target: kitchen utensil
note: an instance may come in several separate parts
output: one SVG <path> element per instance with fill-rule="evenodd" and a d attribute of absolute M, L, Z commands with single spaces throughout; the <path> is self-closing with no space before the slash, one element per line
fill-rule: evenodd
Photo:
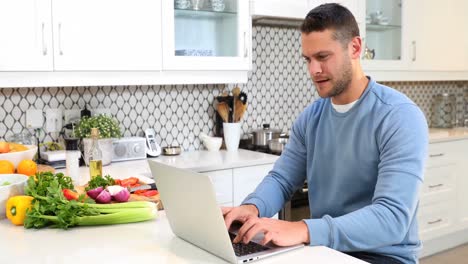
<path fill-rule="evenodd" d="M 224 11 L 225 8 L 225 4 L 224 0 L 211 0 L 211 2 L 212 10 L 216 12 L 220 12 Z"/>
<path fill-rule="evenodd" d="M 220 148 L 222 144 L 222 138 L 220 137 L 211 137 L 203 133 L 201 133 L 200 136 L 200 138 L 206 148 L 210 151 L 218 151 Z"/>
<path fill-rule="evenodd" d="M 219 102 L 217 106 L 217 110 L 219 114 L 224 122 L 229 122 L 229 114 L 230 110 L 228 105 L 227 103 L 223 101 L 224 102 Z"/>
<path fill-rule="evenodd" d="M 272 153 L 277 154 L 281 154 L 289 140 L 289 137 L 285 136 L 282 136 L 282 137 L 269 140 L 268 145 L 269 148 Z"/>
<path fill-rule="evenodd" d="M 175 0 L 174 3 L 176 9 L 186 9 L 190 7 L 190 0 Z"/>
<path fill-rule="evenodd" d="M 193 10 L 199 10 L 203 7 L 204 3 L 204 0 L 191 0 Z"/>
<path fill-rule="evenodd" d="M 132 193 L 139 190 L 157 190 L 156 184 L 154 183 L 150 183 L 152 184 L 145 184 L 135 187 L 129 187 L 128 189 L 130 193 Z"/>
<path fill-rule="evenodd" d="M 254 130 L 250 133 L 253 135 L 253 143 L 255 146 L 262 147 L 268 147 L 268 141 L 275 138 L 279 138 L 280 136 L 285 134 L 279 129 L 272 129 L 269 124 L 263 124 L 263 128 L 261 129 Z"/>
<path fill-rule="evenodd" d="M 181 149 L 180 146 L 170 146 L 166 147 L 162 147 L 163 155 L 170 156 L 175 156 L 180 154 L 181 153 Z"/>

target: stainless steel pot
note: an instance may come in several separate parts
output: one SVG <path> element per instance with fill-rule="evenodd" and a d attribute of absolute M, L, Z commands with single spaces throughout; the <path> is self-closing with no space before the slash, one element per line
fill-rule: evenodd
<path fill-rule="evenodd" d="M 268 146 L 271 152 L 275 154 L 281 154 L 289 140 L 289 138 L 287 137 L 282 137 L 278 138 L 272 139 L 268 142 Z"/>
<path fill-rule="evenodd" d="M 277 129 L 272 129 L 269 124 L 263 124 L 263 128 L 261 129 L 254 130 L 250 133 L 253 135 L 253 142 L 252 140 L 253 145 L 261 147 L 267 147 L 268 143 L 271 139 L 278 138 L 282 135 L 284 135 L 281 130 Z"/>

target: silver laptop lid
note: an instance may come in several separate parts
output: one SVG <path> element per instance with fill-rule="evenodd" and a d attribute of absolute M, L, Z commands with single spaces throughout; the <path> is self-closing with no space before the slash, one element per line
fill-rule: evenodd
<path fill-rule="evenodd" d="M 158 188 L 169 223 L 173 232 L 179 237 L 203 249 L 232 263 L 236 263 L 237 261 L 225 224 L 220 207 L 217 205 L 215 191 L 208 176 L 187 170 L 180 169 L 162 164 L 155 161 L 148 160 L 152 174 Z M 199 201 L 203 201 L 202 205 Z"/>

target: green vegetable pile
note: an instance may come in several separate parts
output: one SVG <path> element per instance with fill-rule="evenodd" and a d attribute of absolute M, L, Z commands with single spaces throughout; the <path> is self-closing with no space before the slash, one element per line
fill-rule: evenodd
<path fill-rule="evenodd" d="M 70 177 L 65 176 L 61 173 L 53 174 L 49 172 L 35 174 L 37 177 L 29 177 L 25 190 L 26 194 L 34 197 L 32 204 L 32 209 L 27 211 L 24 226 L 27 228 L 40 228 L 50 226 L 65 229 L 75 226 L 104 225 L 128 223 L 144 221 L 157 218 L 157 207 L 154 203 L 142 201 L 110 204 L 95 204 L 93 200 L 82 194 L 77 201 L 73 200 L 69 201 L 63 196 L 63 189 L 73 189 L 73 185 Z"/>
<path fill-rule="evenodd" d="M 107 188 L 105 187 L 110 186 L 115 185 L 115 181 L 111 176 L 107 175 L 104 177 L 103 177 L 99 175 L 90 180 L 88 183 L 88 185 L 85 189 L 86 191 L 100 187 Z"/>

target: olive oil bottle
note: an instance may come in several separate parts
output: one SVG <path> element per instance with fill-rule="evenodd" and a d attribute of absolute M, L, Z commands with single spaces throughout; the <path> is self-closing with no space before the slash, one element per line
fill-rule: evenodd
<path fill-rule="evenodd" d="M 89 167 L 90 175 L 91 179 L 97 176 L 102 176 L 102 152 L 99 147 L 98 141 L 99 137 L 99 130 L 96 128 L 92 128 L 91 131 L 92 144 L 87 154 L 87 163 Z"/>

